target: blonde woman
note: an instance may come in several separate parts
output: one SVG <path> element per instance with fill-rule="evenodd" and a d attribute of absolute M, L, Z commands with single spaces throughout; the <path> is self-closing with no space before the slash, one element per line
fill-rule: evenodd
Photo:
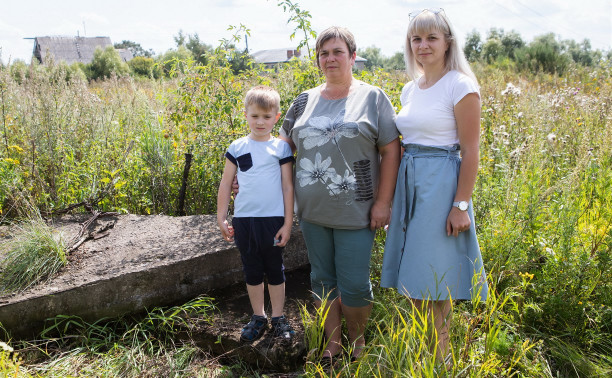
<path fill-rule="evenodd" d="M 437 345 L 433 350 L 439 362 L 448 357 L 449 327 L 451 316 L 451 300 L 468 300 L 477 295 L 486 300 L 487 288 L 481 255 L 476 235 L 471 198 L 477 174 L 479 158 L 480 98 L 478 83 L 457 42 L 453 28 L 442 9 L 426 9 L 411 14 L 406 40 L 405 55 L 407 71 L 412 80 L 404 86 L 401 96 L 402 107 L 396 119 L 396 125 L 402 136 L 403 153 L 393 202 L 392 217 L 387 236 L 381 279 L 381 286 L 395 289 L 410 298 L 417 309 L 428 311 L 435 324 Z"/>

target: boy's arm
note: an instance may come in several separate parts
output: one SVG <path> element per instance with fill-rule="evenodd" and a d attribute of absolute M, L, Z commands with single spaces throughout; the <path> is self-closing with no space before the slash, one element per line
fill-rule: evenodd
<path fill-rule="evenodd" d="M 294 193 L 293 195 L 293 178 L 292 161 L 281 165 L 281 175 L 284 209 L 284 224 L 274 237 L 280 241 L 276 246 L 283 247 L 286 245 L 290 238 L 293 221 Z"/>
<path fill-rule="evenodd" d="M 225 165 L 221 181 L 219 187 L 217 201 L 217 221 L 223 237 L 227 241 L 232 241 L 234 234 L 233 228 L 227 223 L 227 216 L 231 195 L 232 182 L 238 168 L 228 159 L 226 159 Z"/>

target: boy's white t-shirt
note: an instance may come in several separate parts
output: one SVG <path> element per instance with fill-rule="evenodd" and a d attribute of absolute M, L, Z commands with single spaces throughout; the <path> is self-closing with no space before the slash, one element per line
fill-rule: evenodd
<path fill-rule="evenodd" d="M 294 161 L 293 154 L 288 143 L 273 136 L 270 140 L 262 142 L 253 140 L 247 136 L 232 142 L 225 155 L 231 162 L 237 166 L 237 176 L 240 187 L 234 202 L 234 217 L 266 217 L 279 216 L 284 217 L 284 206 L 281 176 L 281 165 Z"/>
<path fill-rule="evenodd" d="M 426 89 L 420 89 L 415 79 L 404 86 L 400 99 L 402 107 L 396 119 L 396 126 L 402 136 L 402 142 L 406 144 L 410 143 L 431 146 L 443 146 L 459 144 L 456 121 L 454 113 L 454 106 L 469 93 L 476 93 L 480 96 L 478 86 L 471 78 L 457 71 L 453 70 L 447 73 L 431 87 Z"/>

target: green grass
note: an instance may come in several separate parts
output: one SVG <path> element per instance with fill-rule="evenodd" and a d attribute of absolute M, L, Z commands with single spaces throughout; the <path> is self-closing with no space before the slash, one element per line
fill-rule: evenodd
<path fill-rule="evenodd" d="M 64 242 L 61 235 L 57 233 L 40 218 L 36 218 L 14 225 L 14 233 L 12 237 L 0 244 L 0 292 L 7 293 L 22 291 L 53 276 L 67 263 Z"/>
<path fill-rule="evenodd" d="M 484 303 L 456 303 L 451 331 L 453 363 L 451 376 L 575 377 L 606 376 L 612 373 L 612 110 L 612 66 L 603 64 L 594 68 L 572 67 L 562 76 L 528 73 L 482 65 L 474 66 L 481 85 L 482 111 L 479 173 L 473 198 L 479 240 L 490 285 L 490 298 Z M 103 188 L 111 189 L 95 208 L 142 214 L 175 214 L 185 152 L 191 151 L 194 156 L 187 189 L 186 210 L 188 214 L 212 213 L 222 166 L 222 153 L 231 140 L 246 134 L 241 102 L 245 90 L 255 84 L 273 85 L 281 94 L 283 111 L 298 93 L 322 81 L 315 68 L 294 63 L 274 71 L 254 70 L 235 76 L 226 67 L 185 65 L 184 73 L 163 81 L 117 78 L 89 84 L 75 78 L 65 81 L 54 67 L 37 67 L 26 77 L 14 78 L 8 68 L 0 67 L 2 118 L 0 122 L 0 209 L 2 222 L 12 222 L 27 214 L 29 202 L 48 212 L 98 195 Z M 147 325 L 122 325 L 115 323 L 80 324 L 79 332 L 59 342 L 47 334 L 50 348 L 10 343 L 22 360 L 14 359 L 14 353 L 0 352 L 0 365 L 7 376 L 18 366 L 20 374 L 47 376 L 91 375 L 104 376 L 162 374 L 174 371 L 176 376 L 258 375 L 245 365 L 220 366 L 207 354 L 187 343 L 176 343 L 166 310 L 154 314 Z M 425 342 L 429 327 L 396 292 L 375 287 L 376 305 L 366 334 L 370 350 L 358 363 L 340 360 L 341 376 L 372 376 L 411 375 L 435 376 L 437 368 Z M 321 323 L 324 315 L 305 308 L 302 314 L 310 356 L 302 374 L 317 377 L 324 372 L 316 357 L 322 342 Z M 384 88 L 396 107 L 405 75 L 380 71 L 358 73 L 360 79 Z M 372 261 L 372 284 L 378 285 L 385 233 L 379 233 Z M 30 266 L 19 258 L 4 266 Z M 521 91 L 505 92 L 509 82 Z M 69 320 L 58 319 L 57 333 Z M 181 313 L 169 317 L 180 323 Z M 157 326 L 149 339 L 150 324 Z"/>
<path fill-rule="evenodd" d="M 116 376 L 129 377 L 152 376 L 205 376 L 223 369 L 203 351 L 187 340 L 196 323 L 210 321 L 214 308 L 211 298 L 201 297 L 193 300 L 183 305 L 170 308 L 154 308 L 143 317 L 139 318 L 127 316 L 115 319 L 102 319 L 93 323 L 88 323 L 77 317 L 63 316 L 56 317 L 42 334 L 40 340 L 28 342 L 17 342 L 17 351 L 21 364 L 20 371 L 26 376 L 63 377 L 80 376 Z M 6 374 L 13 365 L 8 365 L 6 369 L 0 371 Z"/>

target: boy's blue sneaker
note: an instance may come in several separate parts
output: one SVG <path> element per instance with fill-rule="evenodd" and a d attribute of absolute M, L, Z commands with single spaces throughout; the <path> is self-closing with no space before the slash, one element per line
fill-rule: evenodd
<path fill-rule="evenodd" d="M 268 321 L 266 317 L 256 315 L 252 315 L 250 322 L 243 327 L 240 338 L 243 341 L 248 342 L 252 342 L 260 338 L 264 333 L 267 327 Z"/>
<path fill-rule="evenodd" d="M 274 336 L 281 338 L 284 340 L 290 341 L 295 333 L 288 321 L 284 315 L 277 317 L 273 317 L 271 320 L 271 324 L 273 331 Z"/>

